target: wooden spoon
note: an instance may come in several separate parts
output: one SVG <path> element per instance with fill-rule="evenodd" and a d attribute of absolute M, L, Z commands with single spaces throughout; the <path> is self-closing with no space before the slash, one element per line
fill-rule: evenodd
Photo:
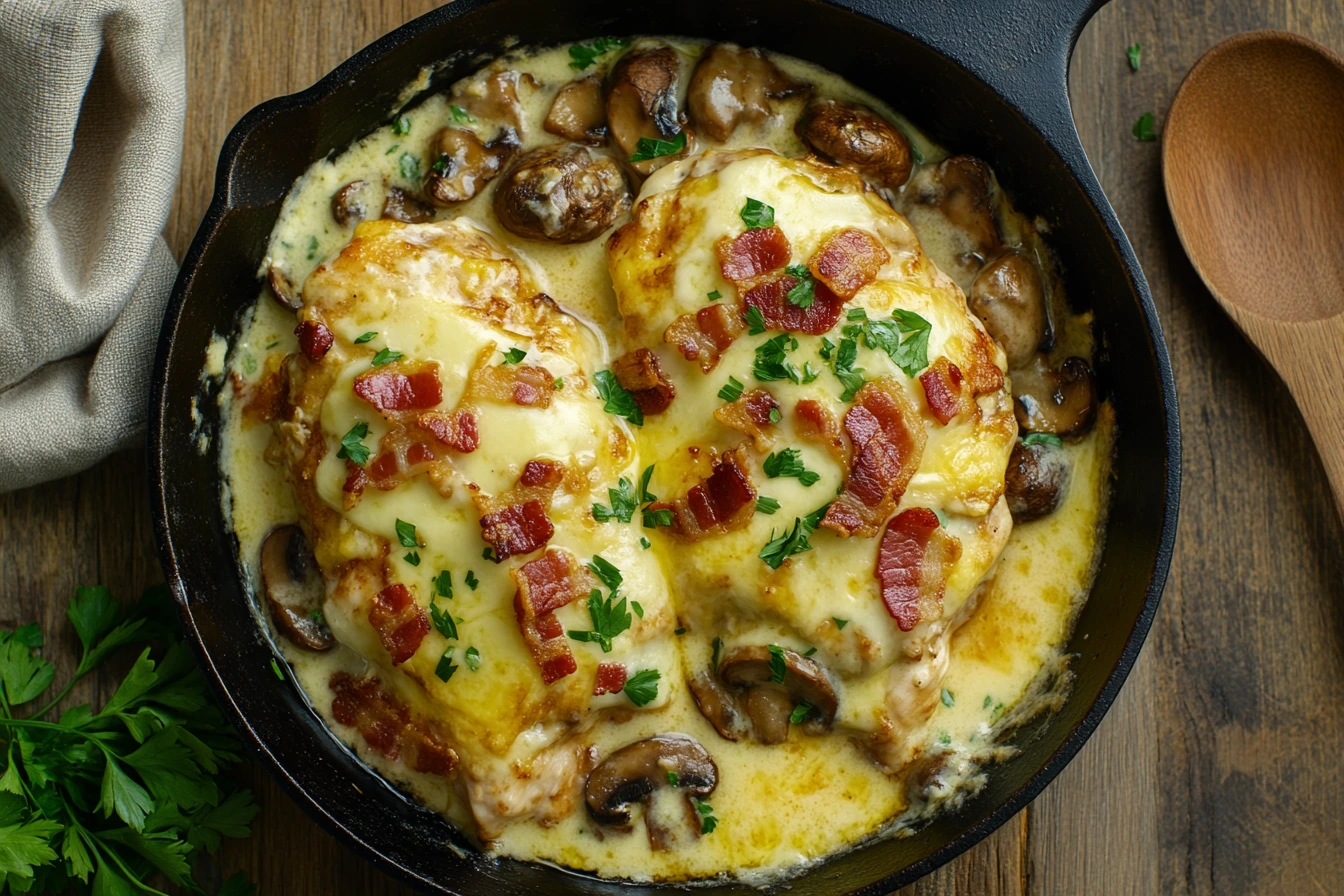
<path fill-rule="evenodd" d="M 1300 36 L 1276 31 L 1254 31 L 1228 39 L 1209 50 L 1187 75 L 1169 111 L 1161 151 L 1166 196 L 1183 247 L 1213 295 L 1286 382 L 1313 436 L 1341 512 L 1344 501 L 1344 58 Z"/>

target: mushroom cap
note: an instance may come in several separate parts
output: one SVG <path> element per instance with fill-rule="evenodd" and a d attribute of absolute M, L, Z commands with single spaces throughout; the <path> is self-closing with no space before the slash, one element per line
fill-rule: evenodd
<path fill-rule="evenodd" d="M 301 528 L 293 523 L 274 528 L 262 544 L 260 561 L 263 589 L 273 619 L 279 630 L 291 641 L 303 647 L 318 651 L 326 650 L 333 646 L 335 640 L 327 626 L 313 618 L 316 611 L 320 609 L 325 595 L 325 584 Z"/>
<path fill-rule="evenodd" d="M 603 143 L 607 133 L 606 109 L 600 81 L 596 77 L 590 76 L 565 85 L 557 92 L 543 125 L 546 131 L 576 143 L 582 143 L 595 146 Z"/>
<path fill-rule="evenodd" d="M 367 196 L 369 185 L 367 181 L 360 179 L 345 184 L 333 194 L 331 205 L 332 214 L 337 223 L 344 227 L 365 219 L 368 214 L 368 205 Z"/>
<path fill-rule="evenodd" d="M 517 133 L 507 128 L 488 144 L 483 143 L 473 130 L 460 127 L 445 127 L 436 133 L 430 142 L 432 162 L 425 180 L 425 193 L 435 205 L 444 206 L 469 200 L 478 194 L 490 180 L 500 173 L 506 163 L 518 150 Z"/>
<path fill-rule="evenodd" d="M 395 186 L 390 186 L 387 190 L 381 217 L 401 221 L 405 223 L 422 223 L 433 219 L 434 209 L 414 194 Z"/>
<path fill-rule="evenodd" d="M 785 669 L 783 681 L 777 681 L 771 666 L 773 652 L 769 647 L 756 645 L 738 648 L 724 656 L 719 667 L 719 676 L 728 687 L 746 690 L 742 708 L 752 721 L 758 739 L 766 743 L 777 743 L 787 739 L 789 717 L 796 706 L 805 703 L 813 707 L 810 725 L 813 730 L 828 728 L 833 725 L 838 706 L 837 695 L 823 667 L 815 661 L 787 648 L 778 649 Z"/>
<path fill-rule="evenodd" d="M 978 256 L 977 265 L 1001 249 L 1003 244 L 995 216 L 992 171 L 984 161 L 970 155 L 957 155 L 946 159 L 931 168 L 922 168 L 912 184 L 918 187 L 913 198 L 916 203 L 937 208 L 949 223 L 966 234 L 971 252 Z"/>
<path fill-rule="evenodd" d="M 831 162 L 853 168 L 880 187 L 895 189 L 904 184 L 909 177 L 913 163 L 909 143 L 903 133 L 886 119 L 867 107 L 823 98 L 810 103 L 799 120 L 796 127 L 800 138 L 811 150 Z"/>
<path fill-rule="evenodd" d="M 1091 429 L 1096 420 L 1097 394 L 1093 374 L 1086 361 L 1078 357 L 1068 357 L 1057 370 L 1049 369 L 1043 358 L 1038 356 L 1036 363 L 1012 375 L 1016 417 L 1020 427 L 1029 432 L 1051 433 L 1063 437 L 1081 436 Z"/>
<path fill-rule="evenodd" d="M 1005 475 L 1005 492 L 1009 509 L 1015 522 L 1026 522 L 1046 516 L 1057 509 L 1067 491 L 1071 477 L 1071 468 L 1062 447 L 1041 442 L 1028 444 L 1018 440 L 1013 449 Z"/>
<path fill-rule="evenodd" d="M 582 242 L 596 238 L 630 208 L 630 190 L 622 167 L 608 156 L 593 153 L 585 146 L 569 143 L 541 146 L 521 156 L 505 174 L 494 196 L 494 211 L 506 230 L 528 239 L 564 243 Z"/>
<path fill-rule="evenodd" d="M 290 310 L 296 312 L 302 308 L 302 298 L 294 284 L 284 272 L 275 264 L 271 264 L 267 271 L 267 281 L 272 293 L 279 303 Z"/>
<path fill-rule="evenodd" d="M 692 72 L 687 91 L 687 108 L 692 121 L 713 139 L 725 142 L 741 122 L 761 122 L 772 113 L 771 100 L 788 96 L 807 88 L 787 76 L 770 60 L 755 49 L 745 49 L 733 44 L 715 44 L 703 53 Z"/>
<path fill-rule="evenodd" d="M 631 805 L 648 799 L 657 788 L 674 786 L 688 796 L 703 797 L 713 792 L 717 784 L 718 771 L 712 757 L 695 739 L 681 733 L 667 733 L 632 743 L 612 753 L 589 774 L 585 788 L 585 801 L 591 817 L 601 825 L 625 825 L 631 822 Z M 677 784 L 671 784 L 668 772 L 675 772 Z"/>
<path fill-rule="evenodd" d="M 608 77 L 606 108 L 610 136 L 624 160 L 635 154 L 641 137 L 669 140 L 685 130 L 678 102 L 681 61 L 679 53 L 669 45 L 654 41 L 641 41 L 619 59 Z M 674 156 L 665 156 L 627 164 L 638 175 L 645 176 L 675 158 L 685 157 L 692 149 L 691 137 L 688 131 L 686 147 Z"/>
<path fill-rule="evenodd" d="M 981 320 L 990 336 L 1004 348 L 1010 371 L 1028 364 L 1046 338 L 1047 318 L 1041 274 L 1034 261 L 1020 249 L 1008 249 L 986 264 L 975 278 L 968 299 L 968 307 Z"/>

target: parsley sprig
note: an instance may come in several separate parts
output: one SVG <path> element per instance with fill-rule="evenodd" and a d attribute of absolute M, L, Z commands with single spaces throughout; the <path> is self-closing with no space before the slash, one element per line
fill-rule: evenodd
<path fill-rule="evenodd" d="M 856 308 L 849 311 L 846 318 L 855 322 L 842 329 L 843 335 L 855 339 L 861 338 L 866 348 L 883 350 L 907 376 L 915 377 L 928 366 L 928 345 L 932 324 L 917 313 L 902 309 L 893 310 L 891 318 L 884 320 L 868 320 L 864 309 Z"/>
<path fill-rule="evenodd" d="M 602 370 L 594 375 L 595 386 L 599 396 L 605 401 L 604 409 L 606 413 L 624 417 L 637 426 L 642 426 L 644 421 L 643 413 L 635 402 L 632 394 L 619 384 L 615 376 L 610 370 Z"/>
<path fill-rule="evenodd" d="M 362 443 L 368 434 L 368 424 L 364 422 L 358 422 L 341 439 L 341 446 L 336 455 L 339 459 L 348 459 L 360 466 L 367 464 L 370 453 L 370 449 Z"/>
<path fill-rule="evenodd" d="M 637 141 L 635 153 L 629 156 L 629 162 L 634 163 L 646 161 L 656 158 L 676 155 L 686 148 L 687 140 L 686 131 L 681 131 L 671 140 L 665 140 L 657 138 L 641 137 Z"/>
<path fill-rule="evenodd" d="M 815 531 L 829 506 L 827 503 L 805 517 L 795 519 L 793 527 L 776 536 L 773 527 L 771 531 L 771 539 L 757 556 L 773 569 L 778 569 L 788 557 L 813 549 L 809 541 L 809 536 Z"/>
<path fill-rule="evenodd" d="M 569 49 L 570 62 L 569 66 L 576 70 L 583 70 L 593 65 L 599 57 L 612 50 L 626 47 L 628 43 L 627 39 L 615 37 L 600 37 L 584 43 L 573 44 Z"/>
<path fill-rule="evenodd" d="M 615 593 L 603 598 L 599 589 L 593 589 L 590 593 L 587 604 L 593 630 L 570 630 L 566 633 L 572 640 L 598 643 L 604 653 L 611 653 L 613 639 L 630 628 L 634 619 L 627 609 L 627 600 L 623 597 L 615 601 Z"/>
<path fill-rule="evenodd" d="M 202 853 L 216 853 L 223 837 L 246 837 L 257 809 L 248 791 L 233 787 L 225 770 L 240 761 L 238 740 L 212 702 L 204 680 L 188 648 L 179 641 L 180 626 L 165 587 L 148 588 L 139 602 L 124 612 L 105 587 L 79 587 L 66 612 L 83 648 L 74 676 L 40 708 L 20 718 L 15 708 L 38 701 L 54 682 L 55 667 L 36 653 L 45 640 L 37 624 L 0 632 L 0 727 L 3 731 L 4 770 L 0 782 L 0 863 L 11 892 L 92 892 L 117 896 L 139 893 L 163 896 L 149 881 L 160 875 L 189 894 L 204 893 L 190 875 Z M 54 723 L 43 718 L 59 706 L 76 682 L 101 667 L 119 649 L 152 641 L 164 645 L 156 660 L 146 645 L 112 696 L 96 711 L 87 703 L 65 709 Z M 220 896 L 248 896 L 254 889 L 239 874 L 220 887 Z"/>
<path fill-rule="evenodd" d="M 661 677 L 660 672 L 655 669 L 647 669 L 639 672 L 629 678 L 624 686 L 623 691 L 636 706 L 642 707 L 650 703 L 657 698 L 658 690 L 658 683 Z"/>
<path fill-rule="evenodd" d="M 785 478 L 792 477 L 796 478 L 805 486 L 811 486 L 820 480 L 820 474 L 814 471 L 807 470 L 801 456 L 799 449 L 789 448 L 781 451 L 771 453 L 763 463 L 763 470 L 769 478 Z"/>

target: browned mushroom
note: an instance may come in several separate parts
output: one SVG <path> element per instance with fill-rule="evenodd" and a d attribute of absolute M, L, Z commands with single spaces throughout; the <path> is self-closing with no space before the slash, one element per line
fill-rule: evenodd
<path fill-rule="evenodd" d="M 628 827 L 632 820 L 632 806 L 638 802 L 644 804 L 646 829 L 652 848 L 665 849 L 671 840 L 670 832 L 656 822 L 651 811 L 656 793 L 666 787 L 679 792 L 684 799 L 688 819 L 694 820 L 698 818 L 692 799 L 707 797 L 717 787 L 717 768 L 710 754 L 694 739 L 683 734 L 670 733 L 656 736 L 627 745 L 608 756 L 589 774 L 585 787 L 585 800 L 590 816 L 601 825 Z M 697 837 L 700 829 L 698 823 L 691 826 Z"/>
<path fill-rule="evenodd" d="M 335 642 L 327 626 L 321 620 L 321 607 L 325 592 L 323 579 L 311 554 L 302 531 L 296 524 L 278 526 L 268 535 L 262 546 L 260 564 L 263 588 L 275 625 L 285 636 L 298 645 L 315 651 L 328 650 Z"/>
<path fill-rule="evenodd" d="M 1077 357 L 1067 358 L 1057 370 L 1050 370 L 1043 357 L 1038 356 L 1033 364 L 1013 374 L 1012 382 L 1019 427 L 1029 432 L 1048 433 L 1063 437 L 1082 435 L 1091 429 L 1096 419 L 1097 396 L 1093 375 L 1086 361 Z"/>
<path fill-rule="evenodd" d="M 388 188 L 381 217 L 409 223 L 422 223 L 433 219 L 434 209 L 413 194 L 394 186 Z"/>
<path fill-rule="evenodd" d="M 640 138 L 675 142 L 679 134 L 686 134 L 685 146 L 676 152 L 627 164 L 638 174 L 645 176 L 675 158 L 685 157 L 691 150 L 692 140 L 678 107 L 678 90 L 681 68 L 680 58 L 675 48 L 661 42 L 641 41 L 618 61 L 610 73 L 606 104 L 607 118 L 610 134 L 623 159 L 628 159 L 638 153 Z"/>
<path fill-rule="evenodd" d="M 505 122 L 516 131 L 522 131 L 521 108 L 518 96 L 519 82 L 535 86 L 535 82 L 529 74 L 520 75 L 516 70 L 502 70 L 459 83 L 449 97 L 449 102 L 462 111 L 453 113 L 456 118 L 463 113 L 470 118 Z"/>
<path fill-rule="evenodd" d="M 1041 274 L 1035 263 L 1021 249 L 1009 249 L 984 266 L 974 281 L 968 299 L 968 306 L 984 325 L 987 331 L 1005 350 L 1010 371 L 1028 364 L 1046 338 L 1047 320 Z"/>
<path fill-rule="evenodd" d="M 528 239 L 564 243 L 586 242 L 606 231 L 630 206 L 630 192 L 624 172 L 615 161 L 577 144 L 553 144 L 537 148 L 521 156 L 505 175 L 494 197 L 494 209 L 501 224 L 511 232 Z"/>
<path fill-rule="evenodd" d="M 787 76 L 757 50 L 745 49 L 732 44 L 718 44 L 705 51 L 692 73 L 688 87 L 687 102 L 688 111 L 694 124 L 715 140 L 726 141 L 740 123 L 754 124 L 766 120 L 773 112 L 771 100 L 784 98 L 807 88 Z"/>
<path fill-rule="evenodd" d="M 735 742 L 748 734 L 747 723 L 739 707 L 736 695 L 729 691 L 717 675 L 712 671 L 703 671 L 688 679 L 688 686 L 702 714 L 724 739 Z"/>
<path fill-rule="evenodd" d="M 489 181 L 495 177 L 519 148 L 514 131 L 506 130 L 488 144 L 484 144 L 473 131 L 465 128 L 447 127 L 442 129 L 432 138 L 430 142 L 432 163 L 425 182 L 426 193 L 433 203 L 443 206 L 471 199 L 481 191 Z"/>
<path fill-rule="evenodd" d="M 558 91 L 543 125 L 545 130 L 573 142 L 599 146 L 604 142 L 607 132 L 606 108 L 603 100 L 601 82 L 595 77 L 587 77 L 567 84 Z"/>
<path fill-rule="evenodd" d="M 278 265 L 272 263 L 267 269 L 267 281 L 273 295 L 285 307 L 296 312 L 302 308 L 302 298 L 294 284 Z"/>
<path fill-rule="evenodd" d="M 837 696 L 823 668 L 816 662 L 790 649 L 773 646 L 740 647 L 723 658 L 718 670 L 719 677 L 736 699 L 715 704 L 713 691 L 701 685 L 700 690 L 712 699 L 701 703 L 702 694 L 693 687 L 693 693 L 706 716 L 728 740 L 741 729 L 731 711 L 739 711 L 749 719 L 755 739 L 768 745 L 786 741 L 794 711 L 804 706 L 804 727 L 808 734 L 820 734 L 833 725 L 838 706 Z"/>
<path fill-rule="evenodd" d="M 910 194 L 915 204 L 935 207 L 954 228 L 963 232 L 965 244 L 962 248 L 963 262 L 972 270 L 977 269 L 990 257 L 1002 248 L 1002 240 L 995 218 L 993 196 L 993 175 L 987 164 L 972 156 L 960 155 L 946 159 L 935 166 L 922 168 L 911 182 Z"/>
<path fill-rule="evenodd" d="M 912 156 L 908 140 L 898 128 L 869 108 L 822 98 L 810 103 L 797 123 L 796 129 L 801 139 L 811 150 L 829 161 L 852 168 L 878 186 L 894 189 L 905 183 L 911 172 Z"/>
<path fill-rule="evenodd" d="M 332 214 L 337 223 L 344 227 L 352 224 L 356 224 L 368 216 L 368 203 L 369 183 L 364 180 L 355 180 L 344 185 L 333 195 L 331 205 Z"/>
<path fill-rule="evenodd" d="M 1047 435 L 1037 434 L 1015 444 L 1005 475 L 1005 492 L 1009 509 L 1015 522 L 1027 522 L 1053 513 L 1059 506 L 1067 492 L 1071 476 L 1071 468 L 1061 445 Z"/>

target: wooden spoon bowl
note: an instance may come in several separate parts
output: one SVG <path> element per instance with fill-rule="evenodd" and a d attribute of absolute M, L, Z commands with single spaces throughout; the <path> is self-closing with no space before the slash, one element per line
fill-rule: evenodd
<path fill-rule="evenodd" d="M 1164 132 L 1162 154 L 1165 191 L 1179 237 L 1196 270 L 1220 304 L 1283 377 L 1313 435 L 1339 505 L 1344 511 L 1344 58 L 1304 38 L 1279 31 L 1256 31 L 1234 37 L 1211 48 L 1187 75 L 1171 107 Z"/>

